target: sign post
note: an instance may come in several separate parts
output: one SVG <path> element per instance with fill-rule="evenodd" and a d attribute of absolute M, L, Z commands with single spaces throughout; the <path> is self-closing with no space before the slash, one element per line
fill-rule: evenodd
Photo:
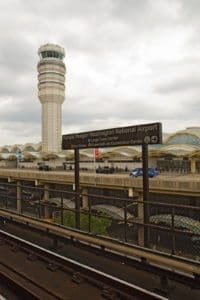
<path fill-rule="evenodd" d="M 144 223 L 147 224 L 149 223 L 149 203 L 148 205 L 149 197 L 149 185 L 148 166 L 148 144 L 143 143 L 142 146 L 142 152 L 143 170 L 143 199 L 144 207 Z M 149 241 L 149 228 L 145 226 L 144 229 L 144 246 L 146 246 L 147 248 Z"/>
<path fill-rule="evenodd" d="M 80 193 L 79 195 L 80 190 L 79 177 L 80 179 L 79 172 L 79 150 L 77 147 L 74 151 L 75 163 L 75 220 L 76 228 L 79 229 L 80 229 Z"/>
<path fill-rule="evenodd" d="M 142 145 L 143 174 L 143 189 L 144 211 L 144 223 L 148 224 L 149 220 L 149 207 L 148 203 L 149 197 L 149 189 L 148 166 L 148 145 L 162 144 L 162 123 L 150 123 L 152 124 L 147 124 L 124 127 L 115 128 L 72 134 L 62 135 L 62 149 L 75 149 L 75 181 L 76 201 L 75 205 L 76 209 L 76 227 L 80 229 L 80 199 L 79 190 L 80 192 L 79 183 L 79 149 L 89 148 L 112 147 L 129 145 Z M 148 245 L 148 230 L 144 230 L 145 234 L 145 244 Z"/>
<path fill-rule="evenodd" d="M 22 154 L 21 150 L 18 150 L 16 155 L 17 159 L 17 169 L 19 165 L 19 163 L 22 159 Z"/>

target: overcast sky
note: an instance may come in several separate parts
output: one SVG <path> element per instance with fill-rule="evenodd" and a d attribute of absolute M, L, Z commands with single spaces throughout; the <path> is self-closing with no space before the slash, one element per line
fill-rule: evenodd
<path fill-rule="evenodd" d="M 200 0 L 41 0 L 7 0 L 0 3 L 0 145 L 13 144 L 22 144 L 41 141 L 41 105 L 37 96 L 37 76 L 38 48 L 44 43 L 55 43 L 64 47 L 66 52 L 65 63 L 67 68 L 66 81 L 66 99 L 63 105 L 63 134 L 75 132 L 141 124 L 153 122 L 162 122 L 164 132 L 169 133 L 191 126 L 200 126 Z"/>

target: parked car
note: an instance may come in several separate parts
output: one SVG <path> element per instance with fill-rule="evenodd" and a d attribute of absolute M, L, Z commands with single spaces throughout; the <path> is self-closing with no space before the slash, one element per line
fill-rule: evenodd
<path fill-rule="evenodd" d="M 41 171 L 50 171 L 51 169 L 52 168 L 48 165 L 46 165 L 42 162 L 43 163 L 38 163 L 38 169 Z"/>
<path fill-rule="evenodd" d="M 142 176 L 143 174 L 143 169 L 141 168 L 136 168 L 132 170 L 129 174 L 130 176 L 139 177 L 137 176 Z"/>
<path fill-rule="evenodd" d="M 50 171 L 51 169 L 52 168 L 47 165 L 43 165 L 45 166 L 41 166 L 40 165 L 39 170 L 47 171 Z"/>
<path fill-rule="evenodd" d="M 156 167 L 152 167 L 148 169 L 148 173 L 149 177 L 153 177 L 159 175 L 159 172 L 157 168 Z"/>
<path fill-rule="evenodd" d="M 143 168 L 136 168 L 132 170 L 129 174 L 129 175 L 134 177 L 143 176 Z M 148 168 L 148 176 L 151 178 L 158 175 L 159 173 L 158 169 L 154 167 L 150 167 L 152 168 Z"/>
<path fill-rule="evenodd" d="M 113 174 L 115 170 L 113 167 L 103 166 L 105 167 L 99 167 L 96 169 L 96 173 L 112 174 Z"/>

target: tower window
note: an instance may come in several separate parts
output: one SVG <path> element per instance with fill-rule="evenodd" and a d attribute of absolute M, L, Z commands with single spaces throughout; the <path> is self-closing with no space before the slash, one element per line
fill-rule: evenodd
<path fill-rule="evenodd" d="M 56 51 L 52 51 L 48 50 L 50 51 L 43 51 L 41 54 L 43 59 L 44 58 L 50 57 L 59 58 L 61 61 L 63 59 L 64 55 L 63 54 Z"/>

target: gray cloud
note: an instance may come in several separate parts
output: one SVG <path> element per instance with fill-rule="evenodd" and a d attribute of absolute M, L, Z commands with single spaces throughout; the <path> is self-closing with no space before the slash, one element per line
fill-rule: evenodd
<path fill-rule="evenodd" d="M 1 42 L 0 55 L 0 61 L 1 67 L 2 67 L 6 70 L 10 70 L 10 72 L 14 72 L 20 70 L 20 74 L 21 73 L 32 70 L 32 67 L 30 63 L 34 58 L 32 47 L 31 43 L 22 37 L 24 36 L 17 35 L 15 36 L 8 36 L 7 38 L 7 42 L 5 43 Z"/>
<path fill-rule="evenodd" d="M 135 31 L 140 30 L 148 31 L 160 27 L 168 25 L 170 27 L 174 25 L 177 19 L 179 19 L 178 12 L 180 11 L 180 7 L 178 1 L 159 1 L 145 0 L 141 1 L 133 0 L 127 0 L 124 4 L 124 0 L 117 0 L 112 2 L 113 5 L 112 10 L 113 15 L 117 20 L 123 20 L 125 23 L 129 22 L 133 25 L 136 25 Z"/>
<path fill-rule="evenodd" d="M 19 123 L 23 122 L 24 126 L 28 125 L 29 122 L 39 124 L 41 118 L 40 115 L 41 114 L 40 109 L 40 105 L 39 103 L 35 105 L 34 104 L 33 99 L 26 99 L 26 103 L 24 102 L 17 102 L 17 104 L 11 99 L 5 106 L 9 108 L 9 110 L 7 110 L 1 109 L 0 114 L 0 116 L 1 122 L 6 121 L 6 122 L 15 123 Z"/>
<path fill-rule="evenodd" d="M 177 78 L 170 82 L 161 84 L 155 88 L 155 92 L 158 93 L 163 94 L 167 94 L 179 92 L 185 92 L 188 90 L 200 89 L 200 77 L 198 78 L 189 77 L 186 77 L 182 78 Z"/>
<path fill-rule="evenodd" d="M 181 4 L 181 15 L 184 20 L 184 21 L 193 22 L 191 23 L 198 21 L 199 23 L 200 19 L 199 21 L 200 2 L 197 0 L 192 0 L 188 1 L 186 0 L 182 0 L 178 2 Z"/>
<path fill-rule="evenodd" d="M 199 106 L 198 102 L 200 70 L 199 12 L 200 4 L 199 0 L 176 0 L 172 1 L 136 0 L 60 0 L 56 2 L 52 0 L 41 1 L 37 0 L 9 0 L 0 2 L 0 124 L 1 144 L 13 143 L 19 141 L 25 141 L 40 140 L 40 123 L 41 105 L 37 98 L 37 65 L 38 59 L 37 50 L 40 45 L 49 42 L 60 44 L 66 49 L 66 57 L 65 61 L 67 66 L 66 85 L 66 101 L 63 106 L 63 130 L 95 129 L 155 121 L 164 121 L 164 130 L 175 130 L 181 125 L 188 124 L 189 120 L 194 120 L 199 125 L 198 116 Z"/>

